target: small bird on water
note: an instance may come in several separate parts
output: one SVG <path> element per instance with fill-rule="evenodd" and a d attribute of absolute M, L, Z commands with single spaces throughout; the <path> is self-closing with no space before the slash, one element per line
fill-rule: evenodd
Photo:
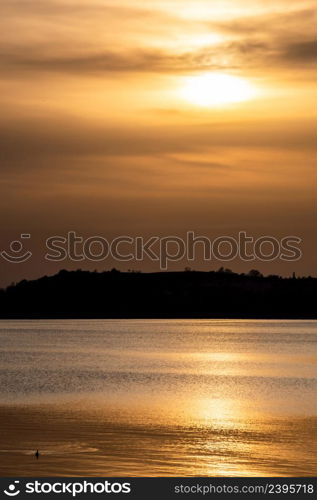
<path fill-rule="evenodd" d="M 35 454 L 35 458 L 38 459 L 39 459 L 40 454 L 39 451 L 40 450 L 36 450 Z"/>

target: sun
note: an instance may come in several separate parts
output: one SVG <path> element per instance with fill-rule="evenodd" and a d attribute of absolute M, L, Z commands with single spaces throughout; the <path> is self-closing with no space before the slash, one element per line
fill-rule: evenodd
<path fill-rule="evenodd" d="M 184 86 L 181 90 L 181 94 L 184 99 L 192 104 L 203 107 L 213 107 L 224 106 L 229 104 L 242 102 L 252 99 L 255 95 L 255 90 L 247 80 L 240 77 L 219 73 L 210 73 L 186 78 Z"/>

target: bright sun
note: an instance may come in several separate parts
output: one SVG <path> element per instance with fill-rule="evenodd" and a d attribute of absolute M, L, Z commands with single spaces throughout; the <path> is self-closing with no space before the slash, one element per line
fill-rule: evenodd
<path fill-rule="evenodd" d="M 219 73 L 209 73 L 203 75 L 186 78 L 185 84 L 181 91 L 182 97 L 194 105 L 205 107 L 210 107 L 223 106 L 228 104 L 242 102 L 253 98 L 255 94 L 255 90 L 249 82 L 243 78 Z"/>

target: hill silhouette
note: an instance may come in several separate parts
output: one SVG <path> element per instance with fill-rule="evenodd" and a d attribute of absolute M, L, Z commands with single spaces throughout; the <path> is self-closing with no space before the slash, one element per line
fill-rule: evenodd
<path fill-rule="evenodd" d="M 106 272 L 72 271 L 63 270 L 53 276 L 47 276 L 31 281 L 24 280 L 4 290 L 0 290 L 0 317 L 17 319 L 36 318 L 273 318 L 317 318 L 316 305 L 317 279 L 309 277 L 303 278 L 284 278 L 277 276 L 263 277 L 259 272 L 254 270 L 247 274 L 237 274 L 223 268 L 218 271 L 204 272 L 191 271 L 155 273 L 121 272 L 114 269 Z"/>

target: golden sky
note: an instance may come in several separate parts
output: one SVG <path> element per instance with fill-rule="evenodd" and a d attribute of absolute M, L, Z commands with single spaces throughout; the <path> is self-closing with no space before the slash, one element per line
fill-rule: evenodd
<path fill-rule="evenodd" d="M 0 36 L 1 77 L 0 81 L 2 190 L 1 203 L 2 246 L 21 233 L 30 232 L 37 239 L 74 230 L 90 235 L 101 234 L 110 238 L 121 234 L 142 235 L 181 235 L 190 230 L 213 237 L 247 231 L 255 235 L 269 234 L 279 238 L 290 234 L 303 237 L 304 258 L 295 266 L 298 273 L 315 274 L 316 221 L 317 13 L 315 0 L 133 0 L 2 0 L 0 6 L 1 31 Z M 33 263 L 2 269 L 7 280 L 39 275 L 55 269 Z M 295 265 L 275 263 L 256 266 L 265 272 L 290 273 Z M 245 265 L 238 262 L 231 265 L 236 270 L 246 270 Z"/>

